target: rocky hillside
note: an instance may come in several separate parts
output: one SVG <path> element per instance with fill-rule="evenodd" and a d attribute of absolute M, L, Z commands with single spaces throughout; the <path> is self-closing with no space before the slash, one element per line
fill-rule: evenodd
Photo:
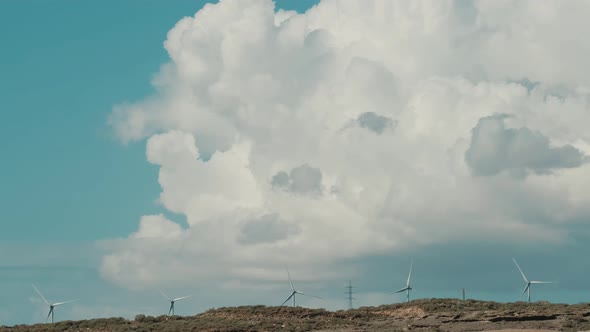
<path fill-rule="evenodd" d="M 590 303 L 574 305 L 552 304 L 544 302 L 529 304 L 523 302 L 511 303 L 503 303 L 476 301 L 471 300 L 463 301 L 452 299 L 424 299 L 402 304 L 387 305 L 376 307 L 364 307 L 352 310 L 332 312 L 321 309 L 314 309 L 283 307 L 249 306 L 213 309 L 195 316 L 181 317 L 177 316 L 171 317 L 163 316 L 155 317 L 140 315 L 131 321 L 120 318 L 98 319 L 79 321 L 65 321 L 52 324 L 41 324 L 26 326 L 0 327 L 0 332 L 35 331 L 76 331 L 95 332 L 118 331 L 283 331 L 460 331 L 485 331 L 514 329 L 576 331 L 590 330 Z"/>

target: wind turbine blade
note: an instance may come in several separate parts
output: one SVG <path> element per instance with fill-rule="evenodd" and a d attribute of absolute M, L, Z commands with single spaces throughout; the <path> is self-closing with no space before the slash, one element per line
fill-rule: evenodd
<path fill-rule="evenodd" d="M 162 290 L 158 289 L 159 293 L 166 299 L 169 301 L 172 301 L 172 299 L 165 294 Z"/>
<path fill-rule="evenodd" d="M 176 301 L 174 302 L 178 301 L 192 297 L 194 295 L 189 295 L 187 296 L 181 297 L 173 299 L 173 301 Z"/>
<path fill-rule="evenodd" d="M 74 299 L 76 300 L 72 300 L 63 302 L 58 302 L 53 304 L 54 307 L 69 303 L 73 302 L 78 301 L 78 299 Z"/>
<path fill-rule="evenodd" d="M 50 304 L 45 298 L 42 294 L 33 283 L 32 286 L 39 295 L 47 305 L 51 305 Z"/>
<path fill-rule="evenodd" d="M 522 297 L 522 295 L 523 297 L 529 288 L 530 286 L 531 285 L 527 283 L 527 284 L 524 289 L 520 297 L 521 299 Z"/>
<path fill-rule="evenodd" d="M 406 286 L 409 287 L 410 283 L 411 276 L 412 272 L 413 264 L 413 257 L 411 260 L 410 271 L 408 277 Z"/>
<path fill-rule="evenodd" d="M 318 296 L 312 295 L 311 295 L 300 292 L 296 292 L 296 293 L 301 295 L 315 298 L 319 299 L 323 299 L 322 300 L 324 299 Z"/>
<path fill-rule="evenodd" d="M 392 293 L 396 294 L 394 293 L 400 293 L 405 291 L 409 288 L 408 287 L 404 287 L 404 288 L 398 290 Z"/>
<path fill-rule="evenodd" d="M 280 305 L 282 306 L 288 302 L 296 293 L 294 292 L 290 293 L 292 294 Z"/>
<path fill-rule="evenodd" d="M 47 322 L 52 313 L 53 309 L 54 308 L 50 308 L 50 309 L 46 318 L 46 322 Z"/>
<path fill-rule="evenodd" d="M 558 283 L 560 282 L 548 281 L 532 281 L 529 283 L 534 284 L 549 284 Z"/>
<path fill-rule="evenodd" d="M 515 259 L 513 257 L 513 260 L 515 264 L 520 272 L 524 280 L 524 281 L 528 283 L 529 282 L 525 275 L 523 271 Z"/>
<path fill-rule="evenodd" d="M 293 292 L 294 291 L 295 291 L 292 281 L 290 277 L 290 273 L 289 272 L 288 267 L 286 267 L 287 272 L 290 285 L 290 286 Z"/>

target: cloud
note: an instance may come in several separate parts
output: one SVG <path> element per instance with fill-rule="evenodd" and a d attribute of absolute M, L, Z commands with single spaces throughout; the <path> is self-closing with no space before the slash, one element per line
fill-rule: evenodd
<path fill-rule="evenodd" d="M 560 147 L 551 147 L 548 138 L 539 132 L 535 132 L 525 127 L 517 129 L 505 128 L 505 116 L 497 115 L 481 118 L 478 122 L 477 126 L 473 128 L 470 146 L 465 155 L 466 161 L 475 174 L 485 176 L 494 175 L 506 170 L 519 174 L 524 174 L 529 171 L 541 174 L 560 168 L 568 168 L 579 167 L 585 161 L 582 153 L 571 145 L 567 145 Z"/>
<path fill-rule="evenodd" d="M 395 126 L 395 122 L 390 118 L 383 116 L 377 114 L 373 112 L 365 112 L 360 115 L 357 119 L 358 125 L 363 128 L 370 130 L 378 134 L 382 134 L 386 129 L 391 129 Z"/>
<path fill-rule="evenodd" d="M 290 191 L 294 193 L 307 194 L 320 194 L 322 190 L 322 174 L 320 170 L 305 164 L 292 169 L 289 174 L 283 171 L 279 172 L 273 176 L 271 182 L 273 187 Z"/>
<path fill-rule="evenodd" d="M 167 219 L 163 215 L 159 215 L 143 216 L 140 221 L 140 223 L 138 231 L 129 237 L 136 238 L 149 238 L 158 237 L 173 238 L 179 236 L 182 232 L 181 227 L 177 224 Z"/>
<path fill-rule="evenodd" d="M 193 136 L 189 133 L 177 131 L 171 131 L 166 133 L 152 136 L 147 142 L 147 156 L 149 161 L 160 166 L 159 181 L 163 189 L 160 199 L 161 203 L 169 210 L 178 213 L 185 213 L 189 218 L 188 223 L 192 224 L 201 220 L 222 216 L 228 211 L 239 208 L 246 208 L 259 205 L 261 200 L 256 181 L 249 166 L 249 156 L 250 146 L 247 142 L 234 145 L 231 149 L 224 152 L 216 152 L 206 161 L 201 159 Z M 199 211 L 194 214 L 190 211 Z"/>
<path fill-rule="evenodd" d="M 293 234 L 299 232 L 296 225 L 292 225 L 280 219 L 279 214 L 273 213 L 275 214 L 266 214 L 256 219 L 245 221 L 241 227 L 241 233 L 237 241 L 242 244 L 270 243 L 285 239 L 289 236 L 289 233 Z"/>
<path fill-rule="evenodd" d="M 340 275 L 343 263 L 383 254 L 392 254 L 468 239 L 510 244 L 539 242 L 564 244 L 590 215 L 590 165 L 581 161 L 590 151 L 590 136 L 585 125 L 589 121 L 590 82 L 580 69 L 588 65 L 590 41 L 570 43 L 563 36 L 577 35 L 586 22 L 590 6 L 583 3 L 548 2 L 541 10 L 534 1 L 346 1 L 324 0 L 305 13 L 275 12 L 272 0 L 223 0 L 179 21 L 169 33 L 165 45 L 171 59 L 154 78 L 155 94 L 141 101 L 116 105 L 109 121 L 122 142 L 147 141 L 147 160 L 159 167 L 160 202 L 167 211 L 186 217 L 187 228 L 174 224 L 175 216 L 138 216 L 139 230 L 126 238 L 109 240 L 101 271 L 103 278 L 131 289 L 172 282 L 178 285 L 199 280 L 208 285 L 249 284 L 284 281 L 284 264 L 295 265 L 302 275 L 323 280 Z M 516 179 L 510 171 L 531 173 Z M 494 114 L 510 115 L 510 122 Z"/>

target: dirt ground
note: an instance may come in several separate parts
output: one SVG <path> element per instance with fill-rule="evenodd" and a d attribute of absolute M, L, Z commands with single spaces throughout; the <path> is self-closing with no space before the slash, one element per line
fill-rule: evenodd
<path fill-rule="evenodd" d="M 177 332 L 188 331 L 244 332 L 249 331 L 291 331 L 295 332 L 310 331 L 324 332 L 399 331 L 418 331 L 461 332 L 465 331 L 504 332 L 516 331 L 520 332 L 547 331 L 590 331 L 590 303 L 573 305 L 551 304 L 546 302 L 528 303 L 523 302 L 503 303 L 470 300 L 464 301 L 453 299 L 422 299 L 405 303 L 338 311 L 334 312 L 321 309 L 315 309 L 284 307 L 247 306 L 212 309 L 194 316 L 163 316 L 155 317 L 139 315 L 132 321 L 121 318 L 98 319 L 78 321 L 64 321 L 51 324 L 24 325 L 11 327 L 0 327 L 0 332 L 11 332 L 64 331 L 68 332 L 171 331 Z"/>

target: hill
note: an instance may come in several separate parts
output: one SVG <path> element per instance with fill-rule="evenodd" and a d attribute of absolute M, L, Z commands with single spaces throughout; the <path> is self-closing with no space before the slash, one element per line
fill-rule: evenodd
<path fill-rule="evenodd" d="M 95 332 L 118 331 L 171 331 L 313 331 L 334 332 L 357 331 L 485 331 L 513 329 L 576 331 L 590 330 L 590 303 L 573 305 L 555 304 L 540 302 L 529 304 L 524 302 L 502 303 L 470 300 L 464 301 L 453 299 L 420 299 L 408 303 L 368 307 L 333 312 L 321 309 L 294 308 L 290 307 L 246 306 L 212 309 L 194 316 L 163 316 L 155 317 L 139 315 L 132 321 L 120 318 L 97 319 L 78 321 L 64 321 L 51 324 L 22 325 L 11 327 L 0 327 L 0 332 L 75 331 Z"/>

